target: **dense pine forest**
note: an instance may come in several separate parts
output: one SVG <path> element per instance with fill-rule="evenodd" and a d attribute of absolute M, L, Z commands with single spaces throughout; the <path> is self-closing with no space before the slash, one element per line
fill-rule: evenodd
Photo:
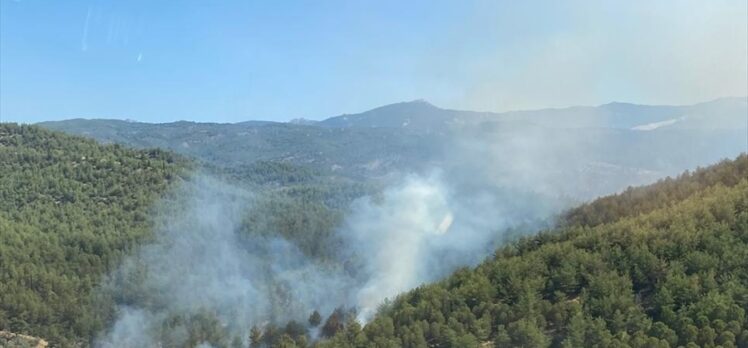
<path fill-rule="evenodd" d="M 92 140 L 51 131 L 35 126 L 0 124 L 0 281 L 0 331 L 31 335 L 44 338 L 54 346 L 90 345 L 113 322 L 117 297 L 100 286 L 105 276 L 116 271 L 126 257 L 153 240 L 155 207 L 164 202 L 166 206 L 178 206 L 178 199 L 171 195 L 180 184 L 193 179 L 199 165 L 205 173 L 231 181 L 256 193 L 257 198 L 239 231 L 244 236 L 279 236 L 290 241 L 311 259 L 327 261 L 335 244 L 333 230 L 341 219 L 341 209 L 354 199 L 372 190 L 372 186 L 337 178 L 325 178 L 317 172 L 294 165 L 272 162 L 259 162 L 240 168 L 224 168 L 202 164 L 162 150 L 133 150 L 117 145 L 102 145 Z"/>
<path fill-rule="evenodd" d="M 93 141 L 52 132 L 34 126 L 0 125 L 0 329 L 39 336 L 65 347 L 104 328 L 104 321 L 96 315 L 90 294 L 102 275 L 116 268 L 121 258 L 150 236 L 149 209 L 153 202 L 175 182 L 186 165 L 185 161 L 167 152 L 157 150 L 139 151 L 126 149 L 117 145 L 100 145 Z"/>
<path fill-rule="evenodd" d="M 735 160 L 723 162 L 715 166 L 601 199 L 573 210 L 566 215 L 564 227 L 525 238 L 497 250 L 494 257 L 474 269 L 463 269 L 441 282 L 420 287 L 381 307 L 376 318 L 364 327 L 353 321 L 333 325 L 336 331 L 330 340 L 319 343 L 320 347 L 597 347 L 748 347 L 748 184 L 748 156 L 742 155 Z M 276 342 L 288 342 L 290 337 L 279 337 Z"/>

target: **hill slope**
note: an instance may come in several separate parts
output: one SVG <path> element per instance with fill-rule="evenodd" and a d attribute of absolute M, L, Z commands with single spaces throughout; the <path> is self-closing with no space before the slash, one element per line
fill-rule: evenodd
<path fill-rule="evenodd" d="M 117 145 L 101 145 L 89 140 L 48 131 L 38 127 L 0 124 L 0 330 L 43 337 L 57 346 L 68 346 L 82 337 L 92 337 L 106 321 L 98 317 L 93 300 L 89 295 L 103 274 L 116 268 L 122 256 L 138 243 L 150 236 L 149 206 L 177 179 L 184 161 L 160 150 L 140 151 L 126 149 Z"/>
<path fill-rule="evenodd" d="M 381 308 L 376 318 L 364 327 L 349 321 L 344 329 L 339 325 L 333 338 L 318 345 L 325 347 L 485 347 L 489 346 L 552 347 L 648 347 L 703 346 L 748 347 L 748 190 L 748 156 L 742 155 L 734 161 L 728 161 L 696 173 L 596 201 L 571 213 L 569 227 L 527 238 L 498 250 L 494 257 L 474 269 L 461 270 L 442 282 L 423 286 L 399 297 L 392 303 Z M 578 220 L 581 213 L 591 217 Z"/>

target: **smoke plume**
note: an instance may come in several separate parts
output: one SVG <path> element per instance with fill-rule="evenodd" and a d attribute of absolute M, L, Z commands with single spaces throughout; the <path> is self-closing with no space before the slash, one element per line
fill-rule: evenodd
<path fill-rule="evenodd" d="M 113 293 L 118 304 L 118 316 L 112 328 L 96 342 L 98 347 L 141 347 L 160 346 L 165 338 L 172 344 L 178 346 L 195 346 L 199 344 L 222 346 L 231 338 L 240 339 L 245 347 L 249 326 L 298 319 L 316 309 L 329 313 L 334 309 L 332 299 L 344 299 L 347 292 L 346 282 L 335 269 L 322 266 L 302 254 L 296 246 L 283 239 L 241 235 L 240 230 L 244 215 L 257 200 L 255 195 L 202 174 L 198 174 L 185 182 L 173 198 L 163 203 L 158 212 L 156 240 L 125 261 L 121 269 L 111 276 L 105 286 Z M 211 325 L 224 337 L 195 337 L 190 335 L 197 325 Z M 211 323 L 206 317 L 214 317 L 219 321 Z"/>
<path fill-rule="evenodd" d="M 422 284 L 443 278 L 460 267 L 477 265 L 502 242 L 518 233 L 535 231 L 553 222 L 553 216 L 576 202 L 649 180 L 650 173 L 615 171 L 627 174 L 613 179 L 604 165 L 595 165 L 594 136 L 579 142 L 571 137 L 552 137 L 546 130 L 525 125 L 518 127 L 478 127 L 465 129 L 450 143 L 443 163 L 426 172 L 397 175 L 379 194 L 358 198 L 347 208 L 345 217 L 335 232 L 337 253 L 327 263 L 305 255 L 294 242 L 280 237 L 244 233 L 242 223 L 262 221 L 263 216 L 247 216 L 263 196 L 198 173 L 185 181 L 180 189 L 157 210 L 156 239 L 124 262 L 105 284 L 118 306 L 115 324 L 96 341 L 98 347 L 137 347 L 162 345 L 193 346 L 228 346 L 230 341 L 246 347 L 250 327 L 284 323 L 293 320 L 303 323 L 312 311 L 317 310 L 325 317 L 341 306 L 356 309 L 359 322 L 369 321 L 383 301 Z"/>

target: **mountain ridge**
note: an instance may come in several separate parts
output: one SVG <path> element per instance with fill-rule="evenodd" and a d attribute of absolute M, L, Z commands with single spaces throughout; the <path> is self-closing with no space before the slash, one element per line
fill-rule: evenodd
<path fill-rule="evenodd" d="M 317 120 L 303 117 L 295 118 L 288 121 L 248 120 L 233 122 L 212 122 L 181 120 L 162 122 L 147 122 L 129 119 L 89 117 L 73 117 L 61 120 L 36 122 L 41 125 L 52 123 L 72 121 L 100 121 L 160 125 L 187 123 L 226 125 L 243 125 L 287 123 L 297 125 L 323 125 L 331 127 L 341 126 L 337 120 L 341 118 L 354 118 L 363 115 L 378 115 L 382 112 L 404 107 L 410 109 L 420 107 L 421 111 L 435 111 L 450 114 L 472 114 L 478 116 L 492 116 L 498 118 L 513 115 L 533 114 L 543 112 L 580 111 L 598 108 L 614 110 L 624 108 L 642 108 L 646 109 L 667 108 L 701 107 L 718 104 L 729 103 L 744 104 L 748 103 L 748 97 L 722 97 L 708 101 L 682 105 L 672 104 L 641 104 L 629 102 L 612 101 L 607 103 L 596 105 L 575 105 L 563 107 L 557 107 L 511 110 L 501 112 L 456 109 L 439 107 L 425 99 L 418 99 L 387 104 L 359 112 L 351 113 L 346 113 Z"/>

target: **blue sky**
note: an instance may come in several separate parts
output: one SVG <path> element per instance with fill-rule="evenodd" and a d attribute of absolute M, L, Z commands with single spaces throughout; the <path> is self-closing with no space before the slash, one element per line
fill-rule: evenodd
<path fill-rule="evenodd" d="M 315 119 L 361 111 L 388 103 L 424 98 L 441 107 L 492 111 L 599 104 L 616 101 L 656 104 L 684 104 L 748 94 L 748 6 L 746 0 L 674 1 L 314 1 L 0 0 L 0 120 L 30 122 L 78 117 L 132 119 L 151 122 L 181 120 L 232 122 L 252 119 L 285 120 L 300 117 Z"/>

